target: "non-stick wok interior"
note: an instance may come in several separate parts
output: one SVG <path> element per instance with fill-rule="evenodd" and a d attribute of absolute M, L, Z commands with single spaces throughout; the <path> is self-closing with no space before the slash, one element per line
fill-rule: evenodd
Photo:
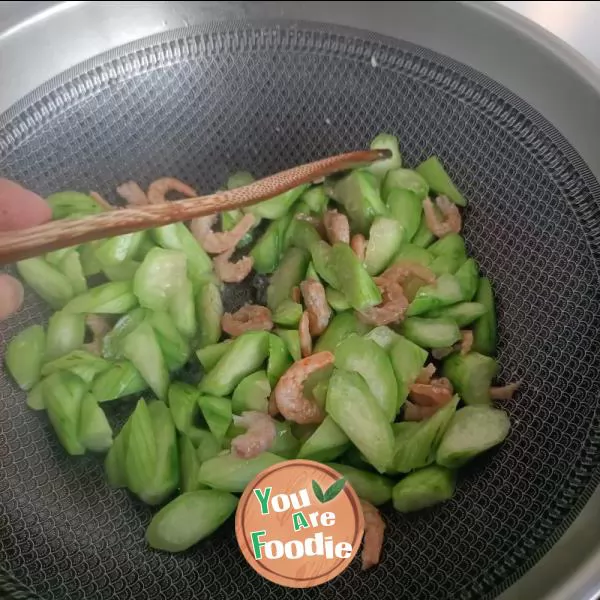
<path fill-rule="evenodd" d="M 115 185 L 132 178 L 144 186 L 159 176 L 177 176 L 204 192 L 221 186 L 229 172 L 245 167 L 260 176 L 310 159 L 365 146 L 379 130 L 398 134 L 407 165 L 438 153 L 470 203 L 466 215 L 465 237 L 483 272 L 494 280 L 499 312 L 501 380 L 525 382 L 517 399 L 506 405 L 513 425 L 509 439 L 498 450 L 478 460 L 463 477 L 454 500 L 430 511 L 405 517 L 386 508 L 387 529 L 382 565 L 364 574 L 356 562 L 346 573 L 323 587 L 304 591 L 280 588 L 261 579 L 242 559 L 230 524 L 184 555 L 170 555 L 148 551 L 143 536 L 152 511 L 122 492 L 108 489 L 99 456 L 68 457 L 55 440 L 44 414 L 27 410 L 24 396 L 5 374 L 0 380 L 0 562 L 12 575 L 0 574 L 0 590 L 17 597 L 109 599 L 149 598 L 465 598 L 493 596 L 508 586 L 551 546 L 583 505 L 598 481 L 598 426 L 596 412 L 600 375 L 595 369 L 600 331 L 598 313 L 598 224 L 595 213 L 600 191 L 591 173 L 559 133 L 521 100 L 479 73 L 418 47 L 350 30 L 279 24 L 182 30 L 102 58 L 52 83 L 0 119 L 0 175 L 17 179 L 43 195 L 62 189 L 96 190 L 115 201 Z M 33 294 L 28 292 L 25 310 L 0 326 L 0 356 L 8 340 L 25 325 L 43 321 L 49 315 Z M 132 409 L 126 404 L 107 407 L 114 423 Z"/>

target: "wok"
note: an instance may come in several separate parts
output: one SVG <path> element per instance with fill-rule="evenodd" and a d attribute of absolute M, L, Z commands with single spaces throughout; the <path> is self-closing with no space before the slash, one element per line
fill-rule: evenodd
<path fill-rule="evenodd" d="M 307 590 L 283 589 L 263 580 L 248 567 L 236 545 L 231 524 L 181 556 L 149 551 L 143 535 L 153 511 L 107 486 L 99 458 L 66 456 L 56 441 L 44 416 L 26 409 L 23 395 L 4 373 L 0 377 L 0 595 L 9 598 L 79 599 L 179 598 L 492 598 L 506 590 L 507 597 L 540 597 L 558 589 L 593 550 L 579 523 L 579 539 L 569 531 L 559 553 L 550 553 L 535 585 L 528 578 L 508 589 L 553 546 L 585 506 L 600 480 L 600 442 L 598 416 L 600 209 L 597 92 L 571 57 L 559 56 L 543 36 L 522 33 L 522 23 L 507 24 L 504 12 L 490 17 L 491 8 L 447 3 L 348 3 L 342 16 L 328 3 L 231 3 L 202 2 L 164 7 L 169 15 L 180 11 L 183 20 L 167 22 L 165 32 L 112 49 L 52 79 L 17 102 L 0 117 L 0 174 L 20 181 L 42 195 L 63 189 L 96 189 L 114 201 L 115 185 L 132 178 L 144 186 L 159 176 L 176 176 L 206 193 L 221 185 L 230 171 L 245 168 L 260 176 L 316 158 L 364 146 L 379 130 L 397 133 L 408 166 L 437 153 L 470 202 L 465 221 L 465 238 L 482 271 L 494 280 L 499 312 L 501 380 L 525 382 L 517 400 L 506 406 L 513 426 L 506 444 L 472 464 L 460 481 L 455 499 L 437 509 L 407 517 L 385 509 L 387 532 L 382 565 L 364 574 L 356 562 L 341 576 L 321 587 Z M 0 359 L 7 341 L 24 326 L 46 320 L 48 311 L 32 292 L 27 294 L 25 310 L 0 325 Z M 87 27 L 131 25 L 131 7 L 89 8 Z M 111 407 L 112 423 L 121 422 L 131 407 Z M 230 300 L 232 306 L 257 292 L 249 287 Z M 577 590 L 591 589 L 588 577 Z"/>

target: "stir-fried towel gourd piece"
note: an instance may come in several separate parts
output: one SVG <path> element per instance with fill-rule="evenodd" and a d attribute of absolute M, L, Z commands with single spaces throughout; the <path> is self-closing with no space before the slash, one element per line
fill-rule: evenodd
<path fill-rule="evenodd" d="M 230 453 L 220 455 L 205 461 L 201 466 L 199 478 L 200 482 L 214 489 L 234 493 L 242 493 L 248 483 L 262 471 L 267 468 L 286 460 L 269 452 L 264 452 L 253 459 L 242 459 Z"/>
<path fill-rule="evenodd" d="M 397 412 L 398 404 L 397 400 L 398 394 L 398 387 L 393 368 L 387 353 L 374 342 L 358 336 L 350 336 L 340 343 L 335 350 L 335 367 L 353 373 L 357 373 L 364 379 L 373 395 L 376 399 L 383 413 L 390 422 L 394 420 Z"/>
<path fill-rule="evenodd" d="M 232 412 L 238 415 L 245 411 L 250 411 L 267 412 L 271 390 L 271 386 L 266 371 L 262 370 L 253 373 L 247 376 L 238 384 L 233 393 L 231 403 Z M 274 336 L 277 339 L 283 344 L 280 339 Z M 287 350 L 284 345 L 285 354 Z"/>
<path fill-rule="evenodd" d="M 440 465 L 454 469 L 460 467 L 479 454 L 503 442 L 509 432 L 510 422 L 507 414 L 501 410 L 486 406 L 467 406 L 457 411 L 450 422 L 437 450 L 436 461 Z"/>
<path fill-rule="evenodd" d="M 81 403 L 78 434 L 80 443 L 88 450 L 96 452 L 103 452 L 107 450 L 111 447 L 113 440 L 113 433 L 110 425 L 104 412 L 93 395 L 89 393 L 84 396 Z"/>
<path fill-rule="evenodd" d="M 483 354 L 491 356 L 495 354 L 497 342 L 497 329 L 494 294 L 490 280 L 486 278 L 481 278 L 479 282 L 475 298 L 476 302 L 481 303 L 485 308 L 485 314 L 475 322 L 473 329 L 474 335 L 474 350 Z"/>
<path fill-rule="evenodd" d="M 436 452 L 442 438 L 456 410 L 459 400 L 457 395 L 451 401 L 440 409 L 432 416 L 418 423 L 407 422 L 397 423 L 393 425 L 395 440 L 393 464 L 388 471 L 398 473 L 407 473 L 413 470 L 432 464 L 435 460 Z"/>
<path fill-rule="evenodd" d="M 172 501 L 155 514 L 147 530 L 146 537 L 148 543 L 152 548 L 172 552 L 180 552 L 187 549 L 212 533 L 232 515 L 237 505 L 238 499 L 230 493 L 214 490 L 200 490 L 186 492 Z"/>
<path fill-rule="evenodd" d="M 354 444 L 367 458 L 372 465 L 381 473 L 385 472 L 392 466 L 394 449 L 394 439 L 391 425 L 361 376 L 357 374 L 335 369 L 331 377 L 328 389 L 326 404 L 326 411 Z"/>
<path fill-rule="evenodd" d="M 226 396 L 232 393 L 235 388 L 243 378 L 259 369 L 267 357 L 269 350 L 269 340 L 268 333 L 263 331 L 251 331 L 237 337 L 215 366 L 201 381 L 200 388 L 203 393 L 218 396 Z"/>
<path fill-rule="evenodd" d="M 361 470 L 351 466 L 339 463 L 328 463 L 328 465 L 343 475 L 352 486 L 360 498 L 365 500 L 376 506 L 384 504 L 391 499 L 394 482 L 391 478 L 367 471 Z"/>
<path fill-rule="evenodd" d="M 183 551 L 213 532 L 235 509 L 238 495 L 261 470 L 292 457 L 330 462 L 354 486 L 368 514 L 378 522 L 379 547 L 384 527 L 375 507 L 390 501 L 401 513 L 426 508 L 453 496 L 457 468 L 505 439 L 510 425 L 506 413 L 489 405 L 502 394 L 489 390 L 496 371 L 496 317 L 490 281 L 480 277 L 477 262 L 468 257 L 457 205 L 467 204 L 435 156 L 413 169 L 403 165 L 397 138 L 383 133 L 374 139 L 371 147 L 390 149 L 391 158 L 314 185 L 303 185 L 251 207 L 221 214 L 221 232 L 179 223 L 93 242 L 20 262 L 16 267 L 27 284 L 57 311 L 50 319 L 46 333 L 38 324 L 20 333 L 7 347 L 4 360 L 16 383 L 26 391 L 29 408 L 46 411 L 62 445 L 71 454 L 108 451 L 104 465 L 110 486 L 126 488 L 143 501 L 153 505 L 166 503 L 178 488 L 181 494 L 154 515 L 146 536 L 151 548 L 174 552 Z M 243 311 L 265 311 L 264 331 L 250 331 L 241 317 L 224 315 L 223 288 L 212 267 L 226 280 L 217 256 L 216 246 L 237 233 L 237 250 L 251 256 L 245 260 L 260 276 L 270 275 L 265 307 L 251 306 Z M 111 209 L 86 194 L 65 191 L 50 198 L 55 219 Z M 100 404 L 150 391 L 160 400 L 140 401 L 115 437 Z M 254 178 L 245 171 L 230 176 L 227 189 L 249 184 Z M 103 329 L 90 345 L 85 323 L 100 319 Z M 374 318 L 394 303 L 394 321 Z M 379 548 L 370 548 L 365 559 L 370 566 L 379 560 Z M 301 424 L 306 413 L 294 406 L 296 401 L 305 403 L 313 422 Z M 249 440 L 262 422 L 265 437 Z M 323 366 L 306 377 L 306 364 Z M 507 398 L 514 385 L 499 390 Z M 93 274 L 102 282 L 91 288 Z"/>
<path fill-rule="evenodd" d="M 307 459 L 322 462 L 334 460 L 343 454 L 350 446 L 350 441 L 348 437 L 329 415 L 317 427 L 317 428 L 303 443 L 298 452 L 297 458 L 302 459 Z"/>
<path fill-rule="evenodd" d="M 109 368 L 95 376 L 92 384 L 91 391 L 95 399 L 99 402 L 105 402 L 114 400 L 142 392 L 148 388 L 148 385 L 140 373 L 130 361 L 122 360 L 121 361 L 113 362 Z"/>
<path fill-rule="evenodd" d="M 67 371 L 57 371 L 46 378 L 43 383 L 43 395 L 48 417 L 56 433 L 59 440 L 67 452 L 72 455 L 80 455 L 85 453 L 85 447 L 79 439 L 79 423 L 82 403 L 87 387 L 84 381 L 77 376 Z"/>
<path fill-rule="evenodd" d="M 398 511 L 404 513 L 416 511 L 431 507 L 437 504 L 451 499 L 454 494 L 456 483 L 456 476 L 454 471 L 435 465 L 414 471 L 407 476 L 394 486 L 392 495 L 394 508 Z"/>
<path fill-rule="evenodd" d="M 9 342 L 6 349 L 5 358 L 6 365 L 10 373 L 21 389 L 28 391 L 39 381 L 43 364 L 46 346 L 46 336 L 43 327 L 39 325 L 33 325 L 23 330 Z"/>
<path fill-rule="evenodd" d="M 454 354 L 445 359 L 442 370 L 442 374 L 449 379 L 457 392 L 465 403 L 469 405 L 491 405 L 491 396 L 490 392 L 491 384 L 498 371 L 498 365 L 493 358 L 474 352 L 470 352 L 466 355 Z"/>

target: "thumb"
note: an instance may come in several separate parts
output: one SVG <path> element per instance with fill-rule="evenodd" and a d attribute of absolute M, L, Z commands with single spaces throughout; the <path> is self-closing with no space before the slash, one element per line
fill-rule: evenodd
<path fill-rule="evenodd" d="M 7 274 L 0 274 L 0 321 L 15 313 L 21 308 L 24 298 L 24 288 L 20 281 Z"/>
<path fill-rule="evenodd" d="M 50 220 L 52 216 L 52 212 L 51 208 L 45 200 L 37 194 L 8 179 L 0 178 L 0 231 L 6 231 L 22 229 L 39 225 Z"/>

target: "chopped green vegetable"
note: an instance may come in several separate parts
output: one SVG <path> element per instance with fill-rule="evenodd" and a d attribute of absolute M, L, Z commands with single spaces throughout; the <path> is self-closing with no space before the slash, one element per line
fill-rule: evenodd
<path fill-rule="evenodd" d="M 454 254 L 456 255 L 449 255 L 439 256 L 434 259 L 429 266 L 429 268 L 435 275 L 439 277 L 445 274 L 452 274 L 456 273 L 464 262 L 465 257 L 460 255 Z"/>
<path fill-rule="evenodd" d="M 180 487 L 182 493 L 196 491 L 207 487 L 198 480 L 201 462 L 190 438 L 184 435 L 179 438 L 179 443 Z"/>
<path fill-rule="evenodd" d="M 41 375 L 46 376 L 59 371 L 69 371 L 77 375 L 87 383 L 90 384 L 96 376 L 110 368 L 111 364 L 104 359 L 92 353 L 85 350 L 75 350 L 67 354 L 44 364 L 41 370 Z"/>
<path fill-rule="evenodd" d="M 205 376 L 200 385 L 200 389 L 203 393 L 216 396 L 226 396 L 232 393 L 235 388 L 245 376 L 259 369 L 267 357 L 269 349 L 269 339 L 266 331 L 249 331 L 238 337 L 231 345 L 213 369 Z"/>
<path fill-rule="evenodd" d="M 141 306 L 156 311 L 167 311 L 174 296 L 181 293 L 181 282 L 186 279 L 186 257 L 184 253 L 179 251 L 154 248 L 148 252 L 142 264 L 136 272 L 133 282 L 133 290 L 138 299 Z"/>
<path fill-rule="evenodd" d="M 49 319 L 46 340 L 45 356 L 46 360 L 52 360 L 65 355 L 74 350 L 78 349 L 83 345 L 85 337 L 85 319 L 84 315 L 58 311 Z"/>
<path fill-rule="evenodd" d="M 463 300 L 468 301 L 472 300 L 476 293 L 479 281 L 479 272 L 477 264 L 473 259 L 467 259 L 456 272 L 455 276 L 460 286 L 463 293 Z"/>
<path fill-rule="evenodd" d="M 398 388 L 398 398 L 397 411 L 401 408 L 405 401 L 408 395 L 410 385 L 414 383 L 425 363 L 427 359 L 428 353 L 417 345 L 404 337 L 396 334 L 397 337 L 394 339 L 389 350 L 390 360 L 397 380 Z"/>
<path fill-rule="evenodd" d="M 413 170 L 404 168 L 389 170 L 384 180 L 382 186 L 383 197 L 387 198 L 394 189 L 408 190 L 414 193 L 421 202 L 428 194 L 429 190 L 429 186 L 425 179 L 417 172 Z"/>
<path fill-rule="evenodd" d="M 19 274 L 28 285 L 43 299 L 54 309 L 59 309 L 69 302 L 74 295 L 74 291 L 71 283 L 68 277 L 63 274 L 60 270 L 52 266 L 42 258 L 38 257 L 17 262 L 17 269 Z"/>
<path fill-rule="evenodd" d="M 141 497 L 153 482 L 156 464 L 158 459 L 156 442 L 154 436 L 152 419 L 146 401 L 142 398 L 137 401 L 136 407 L 127 422 L 127 439 L 126 448 L 121 458 L 123 462 L 126 485 L 131 492 Z"/>
<path fill-rule="evenodd" d="M 387 477 L 374 473 L 358 469 L 351 466 L 339 463 L 328 463 L 329 466 L 344 476 L 356 492 L 358 496 L 376 506 L 382 505 L 390 500 L 392 496 L 392 491 L 394 484 L 392 480 Z"/>
<path fill-rule="evenodd" d="M 387 195 L 385 199 L 391 216 L 401 225 L 404 231 L 404 241 L 409 242 L 415 235 L 419 228 L 422 217 L 422 201 L 416 193 L 407 189 L 392 188 Z"/>
<path fill-rule="evenodd" d="M 384 472 L 392 465 L 394 450 L 394 439 L 392 430 L 387 418 L 381 409 L 361 376 L 357 374 L 335 369 L 333 373 L 329 384 L 326 405 L 327 412 L 353 443 L 365 456 L 370 463 L 380 472 Z"/>
<path fill-rule="evenodd" d="M 150 312 L 147 317 L 146 322 L 150 324 L 154 332 L 168 370 L 175 371 L 182 367 L 186 362 L 188 358 L 190 350 L 189 343 L 176 328 L 173 320 L 168 313 L 156 312 Z"/>
<path fill-rule="evenodd" d="M 397 137 L 393 135 L 385 133 L 379 133 L 372 141 L 370 145 L 370 149 L 387 149 L 392 153 L 392 157 L 382 160 L 376 161 L 369 166 L 368 170 L 379 179 L 382 179 L 388 171 L 402 167 L 402 157 L 399 149 L 399 145 Z"/>
<path fill-rule="evenodd" d="M 392 261 L 392 264 L 402 261 L 414 262 L 426 266 L 432 263 L 433 257 L 427 249 L 418 246 L 412 243 L 406 243 L 401 246 L 399 251 Z"/>
<path fill-rule="evenodd" d="M 243 459 L 230 454 L 223 454 L 207 460 L 201 465 L 199 479 L 203 483 L 214 489 L 236 493 L 242 493 L 247 485 L 262 471 L 269 467 L 286 460 L 276 455 L 268 452 L 264 452 L 251 459 Z"/>
<path fill-rule="evenodd" d="M 145 231 L 139 231 L 110 238 L 101 242 L 95 249 L 96 257 L 103 267 L 107 267 L 116 266 L 130 260 L 134 259 L 146 235 Z"/>
<path fill-rule="evenodd" d="M 275 441 L 270 449 L 272 453 L 283 458 L 290 459 L 295 458 L 298 452 L 299 444 L 298 440 L 293 435 L 291 431 L 291 427 L 289 422 L 285 422 L 275 421 L 276 433 Z"/>
<path fill-rule="evenodd" d="M 196 354 L 205 372 L 210 371 L 218 362 L 221 357 L 225 354 L 233 340 L 224 340 L 226 341 L 205 346 L 196 351 Z"/>
<path fill-rule="evenodd" d="M 28 391 L 26 402 L 27 406 L 33 410 L 45 410 L 44 391 L 44 380 L 41 380 L 33 386 L 29 392 Z"/>
<path fill-rule="evenodd" d="M 189 437 L 196 449 L 196 453 L 201 463 L 218 455 L 222 449 L 222 444 L 210 431 L 202 429 L 195 429 Z"/>
<path fill-rule="evenodd" d="M 394 424 L 395 447 L 392 472 L 407 473 L 411 471 L 428 465 L 434 462 L 437 449 L 450 421 L 455 413 L 459 399 L 457 395 L 450 402 L 441 408 L 432 416 L 420 422 L 403 422 Z"/>
<path fill-rule="evenodd" d="M 39 381 L 46 348 L 46 337 L 43 327 L 39 325 L 33 325 L 21 331 L 21 332 L 11 339 L 6 348 L 5 357 L 6 365 L 11 375 L 22 390 L 29 390 Z"/>
<path fill-rule="evenodd" d="M 422 219 L 418 229 L 411 241 L 412 244 L 418 247 L 428 248 L 436 238 L 433 233 L 429 229 L 425 219 Z"/>
<path fill-rule="evenodd" d="M 147 313 L 146 309 L 136 308 L 119 318 L 113 328 L 103 339 L 103 343 L 102 354 L 105 359 L 119 359 L 123 357 L 122 347 L 124 338 L 146 319 Z"/>
<path fill-rule="evenodd" d="M 128 312 L 138 305 L 138 301 L 133 291 L 132 282 L 111 282 L 93 288 L 69 301 L 64 308 L 64 312 L 79 313 L 116 314 L 123 314 Z"/>
<path fill-rule="evenodd" d="M 292 358 L 285 342 L 279 337 L 273 334 L 269 334 L 269 353 L 267 365 L 267 376 L 271 387 L 273 388 L 281 377 L 292 363 Z"/>
<path fill-rule="evenodd" d="M 324 332 L 318 340 L 314 348 L 314 353 L 318 352 L 327 351 L 334 352 L 337 345 L 352 334 L 362 335 L 369 331 L 370 327 L 360 321 L 353 311 L 347 311 L 335 315 Z"/>
<path fill-rule="evenodd" d="M 238 499 L 231 494 L 214 490 L 199 490 L 187 492 L 176 498 L 160 510 L 153 518 L 146 533 L 148 544 L 153 548 L 170 552 L 182 552 L 197 543 L 212 533 L 225 522 L 234 511 L 237 505 Z"/>
<path fill-rule="evenodd" d="M 366 251 L 364 263 L 368 273 L 371 275 L 379 275 L 389 264 L 398 251 L 405 235 L 403 227 L 399 222 L 394 219 L 383 217 L 376 217 L 371 226 Z"/>
<path fill-rule="evenodd" d="M 246 186 L 254 182 L 255 180 L 254 176 L 250 172 L 246 171 L 238 171 L 231 174 L 228 178 L 226 184 L 227 189 L 230 190 Z"/>
<path fill-rule="evenodd" d="M 132 261 L 127 261 L 115 266 L 106 267 L 102 268 L 105 275 L 110 281 L 129 281 L 133 279 L 141 263 L 140 262 L 131 260 Z"/>
<path fill-rule="evenodd" d="M 76 218 L 100 213 L 106 210 L 89 195 L 75 191 L 69 190 L 55 193 L 47 196 L 46 200 L 52 209 L 52 216 L 53 220 L 57 220 L 67 218 Z"/>
<path fill-rule="evenodd" d="M 169 386 L 168 395 L 168 403 L 171 417 L 176 428 L 180 433 L 187 435 L 192 436 L 191 431 L 196 427 L 195 423 L 200 413 L 200 408 L 198 404 L 199 392 L 194 386 L 181 382 L 175 381 Z"/>
<path fill-rule="evenodd" d="M 397 411 L 398 388 L 393 368 L 387 353 L 379 346 L 375 342 L 359 336 L 350 336 L 341 342 L 335 349 L 335 366 L 340 369 L 360 375 L 366 383 L 388 421 L 394 421 Z"/>
<path fill-rule="evenodd" d="M 75 295 L 83 293 L 88 289 L 87 283 L 81 262 L 79 253 L 74 249 L 70 249 L 70 251 L 65 255 L 57 266 L 62 273 L 68 278 L 70 282 Z"/>
<path fill-rule="evenodd" d="M 83 274 L 87 277 L 98 274 L 102 271 L 102 266 L 96 256 L 95 251 L 100 242 L 89 242 L 79 247 L 80 258 Z"/>
<path fill-rule="evenodd" d="M 332 247 L 326 242 L 322 240 L 313 244 L 310 249 L 313 267 L 320 279 L 326 282 L 335 289 L 339 289 L 340 284 L 332 262 Z"/>
<path fill-rule="evenodd" d="M 274 274 L 272 275 L 270 283 L 267 290 L 267 305 L 273 312 L 283 300 L 290 299 L 292 288 L 298 285 L 304 278 L 309 261 L 309 254 L 304 250 L 292 247 L 287 250 Z"/>
<path fill-rule="evenodd" d="M 114 439 L 113 443 L 106 456 L 104 464 L 108 482 L 111 487 L 118 488 L 122 488 L 127 487 L 126 457 L 129 440 L 129 432 L 131 416 Z"/>
<path fill-rule="evenodd" d="M 301 304 L 297 303 L 290 299 L 284 299 L 275 309 L 272 314 L 273 322 L 284 327 L 297 327 L 303 312 L 303 308 Z"/>
<path fill-rule="evenodd" d="M 286 238 L 287 246 L 292 246 L 309 251 L 312 246 L 313 245 L 321 241 L 321 237 L 314 226 L 314 225 L 303 219 L 298 218 L 294 218 L 291 222 L 287 231 Z"/>
<path fill-rule="evenodd" d="M 477 290 L 475 300 L 480 303 L 485 307 L 485 312 L 477 321 L 473 329 L 474 337 L 473 349 L 481 354 L 494 355 L 496 351 L 497 339 L 497 329 L 495 305 L 493 291 L 490 280 L 485 278 L 481 278 Z"/>
<path fill-rule="evenodd" d="M 467 201 L 458 190 L 447 173 L 438 157 L 432 156 L 417 166 L 416 170 L 428 183 L 431 188 L 440 194 L 446 195 L 451 200 L 459 206 L 467 206 Z"/>
<path fill-rule="evenodd" d="M 312 186 L 303 193 L 300 200 L 305 203 L 313 213 L 322 214 L 326 209 L 329 200 L 325 192 L 323 184 L 320 185 Z"/>
<path fill-rule="evenodd" d="M 260 370 L 247 376 L 238 384 L 233 393 L 231 404 L 232 412 L 239 415 L 244 411 L 252 411 L 267 412 L 271 387 L 266 371 Z"/>
<path fill-rule="evenodd" d="M 457 354 L 451 355 L 443 362 L 442 374 L 449 379 L 457 392 L 466 404 L 478 405 L 482 404 L 486 405 L 491 403 L 490 389 L 492 380 L 497 375 L 498 365 L 493 358 L 474 352 L 470 352 L 465 355 Z"/>
<path fill-rule="evenodd" d="M 455 413 L 439 445 L 436 456 L 436 463 L 449 468 L 457 468 L 463 465 L 477 455 L 503 442 L 508 434 L 510 427 L 510 422 L 507 414 L 501 410 L 486 406 L 466 406 Z"/>
<path fill-rule="evenodd" d="M 349 310 L 351 307 L 343 293 L 331 287 L 326 287 L 326 296 L 328 303 L 335 312 L 341 312 Z"/>
<path fill-rule="evenodd" d="M 431 318 L 409 317 L 404 320 L 401 328 L 402 334 L 410 340 L 423 348 L 441 348 L 450 347 L 461 339 L 460 331 L 454 320 L 445 318 Z"/>
<path fill-rule="evenodd" d="M 428 251 L 436 257 L 451 256 L 456 256 L 461 257 L 466 260 L 467 253 L 464 239 L 458 234 L 454 233 L 450 233 L 437 241 L 428 247 Z"/>
<path fill-rule="evenodd" d="M 353 229 L 366 235 L 375 216 L 387 214 L 387 209 L 380 196 L 378 179 L 369 172 L 364 170 L 355 170 L 338 181 L 334 186 L 333 193 L 335 200 L 345 207 Z"/>
<path fill-rule="evenodd" d="M 141 399 L 130 419 L 128 445 L 125 459 L 128 487 L 134 493 L 144 502 L 151 505 L 162 504 L 175 490 L 179 482 L 179 461 L 175 428 L 168 407 L 161 401 L 155 401 L 147 404 Z"/>
<path fill-rule="evenodd" d="M 254 261 L 254 268 L 258 273 L 267 274 L 272 273 L 278 267 L 284 246 L 284 242 L 291 220 L 291 215 L 285 215 L 285 216 L 270 223 L 266 230 L 256 243 L 250 254 Z"/>
<path fill-rule="evenodd" d="M 289 353 L 294 361 L 300 360 L 302 358 L 301 351 L 299 333 L 297 330 L 276 329 L 275 334 L 281 338 L 286 346 Z"/>
<path fill-rule="evenodd" d="M 349 303 L 356 310 L 362 310 L 381 303 L 382 297 L 378 288 L 364 267 L 348 244 L 342 243 L 337 243 L 332 247 L 331 260 L 332 266 L 337 273 L 340 289 L 343 292 Z"/>
<path fill-rule="evenodd" d="M 152 234 L 159 245 L 165 249 L 181 251 L 186 255 L 187 273 L 195 288 L 206 281 L 206 277 L 212 270 L 212 263 L 210 258 L 202 248 L 188 228 L 182 223 L 176 223 L 153 229 Z"/>
<path fill-rule="evenodd" d="M 85 453 L 85 448 L 79 439 L 79 433 L 78 429 L 81 405 L 87 386 L 82 379 L 71 373 L 64 371 L 60 371 L 52 374 L 43 381 L 43 392 L 44 402 L 49 419 L 61 444 L 70 455 L 80 455 Z"/>
<path fill-rule="evenodd" d="M 159 344 L 153 328 L 147 323 L 143 323 L 126 336 L 123 342 L 123 354 L 134 366 L 139 372 L 159 399 L 166 399 L 169 382 L 169 373 Z"/>
<path fill-rule="evenodd" d="M 407 311 L 407 316 L 416 316 L 421 314 L 460 302 L 463 298 L 463 292 L 459 283 L 455 276 L 448 274 L 444 274 L 439 276 L 434 284 L 426 285 L 419 288 Z"/>
<path fill-rule="evenodd" d="M 465 327 L 471 324 L 482 316 L 487 311 L 483 304 L 476 302 L 461 302 L 461 303 L 441 308 L 427 313 L 426 317 L 435 317 L 450 318 L 455 321 L 459 328 Z"/>
<path fill-rule="evenodd" d="M 145 390 L 148 386 L 145 380 L 131 362 L 123 360 L 111 364 L 109 368 L 96 376 L 93 381 L 91 391 L 98 402 L 104 402 L 113 400 L 141 392 Z"/>
<path fill-rule="evenodd" d="M 326 416 L 324 420 L 310 436 L 305 440 L 297 454 L 297 459 L 307 459 L 322 462 L 334 460 L 345 452 L 348 448 L 350 444 L 349 438 L 330 416 Z"/>
<path fill-rule="evenodd" d="M 223 439 L 232 421 L 232 407 L 230 399 L 202 394 L 198 398 L 197 402 L 200 407 L 203 416 L 212 434 L 221 442 Z"/>
<path fill-rule="evenodd" d="M 271 220 L 279 219 L 285 215 L 308 187 L 308 184 L 303 184 L 276 196 L 268 200 L 263 201 L 246 208 L 245 210 L 259 217 Z"/>
<path fill-rule="evenodd" d="M 397 333 L 387 326 L 377 326 L 365 335 L 365 339 L 373 341 L 387 352 L 390 350 L 395 341 L 397 341 L 401 336 Z"/>
<path fill-rule="evenodd" d="M 78 434 L 80 443 L 88 450 L 96 452 L 103 452 L 108 450 L 111 446 L 113 442 L 113 436 L 112 429 L 103 411 L 95 397 L 91 394 L 86 394 L 81 402 Z"/>
<path fill-rule="evenodd" d="M 200 286 L 197 296 L 197 318 L 199 333 L 199 344 L 200 348 L 217 343 L 221 336 L 221 319 L 224 311 L 220 292 L 218 286 L 211 282 L 207 282 Z"/>
<path fill-rule="evenodd" d="M 191 283 L 185 275 L 180 283 L 179 290 L 172 297 L 169 307 L 169 311 L 175 325 L 179 332 L 187 338 L 192 338 L 196 333 L 197 328 L 196 311 L 193 288 Z"/>
<path fill-rule="evenodd" d="M 403 513 L 418 511 L 451 499 L 454 494 L 456 479 L 454 472 L 445 468 L 434 465 L 411 473 L 393 487 L 393 505 L 396 510 Z"/>

